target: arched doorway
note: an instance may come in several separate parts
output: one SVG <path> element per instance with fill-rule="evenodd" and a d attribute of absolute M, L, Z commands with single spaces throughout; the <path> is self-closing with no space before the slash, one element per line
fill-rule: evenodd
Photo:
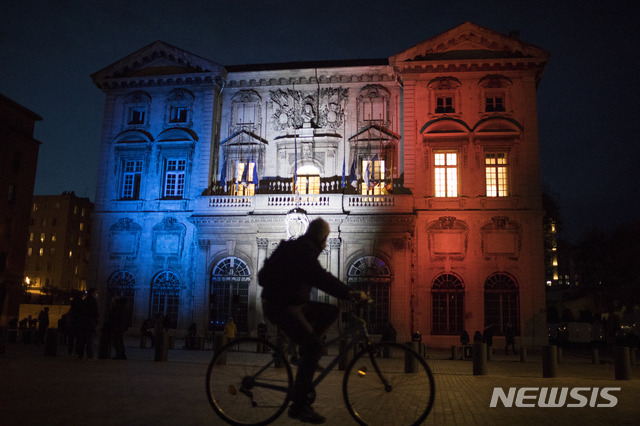
<path fill-rule="evenodd" d="M 178 323 L 180 290 L 180 281 L 177 275 L 170 271 L 163 271 L 156 275 L 152 283 L 151 300 L 151 314 L 154 319 L 158 314 L 168 318 L 169 327 L 173 329 L 177 328 Z"/>
<path fill-rule="evenodd" d="M 462 280 L 455 275 L 448 273 L 444 273 L 439 275 L 434 279 L 432 287 L 432 334 L 437 335 L 459 335 L 464 328 L 464 286 Z"/>
<path fill-rule="evenodd" d="M 212 270 L 209 303 L 209 310 L 210 326 L 214 329 L 221 329 L 227 321 L 229 317 L 233 318 L 239 332 L 240 331 L 248 332 L 248 310 L 249 286 L 251 279 L 250 269 L 246 263 L 238 257 L 230 256 L 219 261 Z"/>
<path fill-rule="evenodd" d="M 484 285 L 485 293 L 485 326 L 492 325 L 494 334 L 499 335 L 504 335 L 507 324 L 511 324 L 517 336 L 520 332 L 519 315 L 519 292 L 517 284 L 513 278 L 506 274 L 502 273 L 495 273 L 487 278 Z"/>
<path fill-rule="evenodd" d="M 365 318 L 368 324 L 370 332 L 374 334 L 381 334 L 387 324 L 390 320 L 390 298 L 391 276 L 389 268 L 383 260 L 373 256 L 365 256 L 356 260 L 350 267 L 348 273 L 348 285 L 354 290 L 366 292 L 374 302 L 365 313 Z"/>

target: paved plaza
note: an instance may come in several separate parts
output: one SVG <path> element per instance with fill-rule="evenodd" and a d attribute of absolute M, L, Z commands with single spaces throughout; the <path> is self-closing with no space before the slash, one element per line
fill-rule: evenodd
<path fill-rule="evenodd" d="M 211 350 L 169 349 L 167 362 L 154 362 L 154 349 L 139 349 L 136 339 L 127 341 L 127 360 L 80 360 L 67 354 L 65 348 L 59 346 L 56 356 L 44 356 L 44 345 L 8 343 L 4 355 L 0 355 L 0 424 L 5 426 L 24 425 L 216 425 L 223 424 L 210 407 L 205 392 L 205 377 L 207 366 L 212 354 Z M 640 367 L 631 366 L 631 380 L 616 380 L 613 359 L 602 353 L 600 358 L 606 363 L 592 364 L 591 357 L 565 352 L 556 378 L 542 378 L 541 354 L 529 353 L 524 363 L 518 356 L 495 353 L 488 365 L 488 375 L 474 376 L 471 361 L 449 359 L 450 351 L 430 350 L 428 362 L 434 374 L 436 385 L 435 405 L 425 425 L 609 425 L 613 424 L 640 425 Z M 520 389 L 524 387 L 590 388 L 619 387 L 619 391 L 611 392 L 617 399 L 616 407 L 552 408 L 506 408 L 501 405 L 490 409 L 490 401 L 495 387 Z M 319 387 L 315 408 L 328 418 L 328 425 L 355 425 L 343 403 L 341 385 L 342 371 L 333 371 Z M 301 423 L 288 419 L 285 413 L 274 425 L 295 425 Z M 606 399 L 599 398 L 597 403 L 608 403 Z M 581 394 L 590 397 L 591 389 Z"/>

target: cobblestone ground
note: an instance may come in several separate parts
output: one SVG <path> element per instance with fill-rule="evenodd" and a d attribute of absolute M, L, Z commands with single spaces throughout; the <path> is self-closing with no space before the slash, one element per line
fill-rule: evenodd
<path fill-rule="evenodd" d="M 129 341 L 127 349 L 128 360 L 81 360 L 68 356 L 61 345 L 56 356 L 44 356 L 43 345 L 7 344 L 5 354 L 0 356 L 0 425 L 19 425 L 222 425 L 209 405 L 205 393 L 205 374 L 212 351 L 169 350 L 167 362 L 154 362 L 153 349 L 138 349 L 135 341 Z M 611 362 L 594 365 L 589 358 L 565 354 L 556 378 L 542 378 L 541 357 L 531 353 L 524 363 L 519 358 L 495 355 L 488 364 L 488 375 L 473 376 L 471 361 L 447 360 L 448 352 L 431 351 L 428 361 L 436 381 L 436 397 L 434 407 L 425 425 L 559 425 L 572 424 L 587 425 L 640 425 L 640 368 L 632 366 L 631 380 L 615 380 L 614 366 Z M 612 393 L 617 399 L 616 407 L 550 408 L 490 408 L 491 396 L 495 387 L 507 388 L 540 387 L 594 388 L 613 387 L 621 389 Z M 328 418 L 328 425 L 344 425 L 355 424 L 344 405 L 342 394 L 342 372 L 334 371 L 320 384 L 315 408 Z M 274 425 L 295 425 L 300 423 L 287 418 L 285 413 Z M 401 425 L 402 407 L 396 407 L 395 424 Z"/>

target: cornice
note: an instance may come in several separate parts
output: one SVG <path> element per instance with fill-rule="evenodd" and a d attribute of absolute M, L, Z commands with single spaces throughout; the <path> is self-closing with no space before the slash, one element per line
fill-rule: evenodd
<path fill-rule="evenodd" d="M 251 78 L 242 78 L 243 76 L 234 77 L 233 75 L 229 75 L 226 84 L 227 88 L 236 88 L 259 87 L 263 86 L 270 87 L 272 86 L 332 84 L 347 83 L 366 83 L 391 82 L 395 81 L 393 70 L 389 65 L 387 73 L 356 73 L 347 75 L 343 74 L 321 75 L 316 78 L 316 76 L 289 76 L 285 77 L 269 76 L 270 72 L 266 71 L 255 72 L 251 73 Z M 350 70 L 347 66 L 343 71 Z M 265 77 L 254 78 L 261 75 Z"/>

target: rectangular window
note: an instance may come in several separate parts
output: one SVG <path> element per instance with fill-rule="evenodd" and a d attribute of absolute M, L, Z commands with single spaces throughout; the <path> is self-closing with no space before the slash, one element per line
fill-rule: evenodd
<path fill-rule="evenodd" d="M 383 121 L 386 119 L 385 110 L 385 98 L 367 98 L 362 101 L 362 121 Z"/>
<path fill-rule="evenodd" d="M 497 95 L 493 96 L 487 96 L 485 99 L 485 112 L 504 112 L 505 110 L 504 99 L 502 95 Z"/>
<path fill-rule="evenodd" d="M 436 113 L 455 113 L 455 110 L 453 100 L 453 96 L 437 96 L 436 99 Z"/>
<path fill-rule="evenodd" d="M 40 242 L 43 243 L 44 243 L 46 239 L 46 235 L 45 233 L 41 233 L 40 236 Z"/>
<path fill-rule="evenodd" d="M 256 184 L 253 180 L 254 176 L 254 169 L 256 166 L 256 162 L 238 162 L 236 170 L 236 184 L 233 189 L 235 195 L 242 195 L 246 196 L 255 195 L 255 190 Z"/>
<path fill-rule="evenodd" d="M 457 167 L 457 153 L 453 152 L 443 152 L 435 154 L 435 197 L 458 197 Z"/>
<path fill-rule="evenodd" d="M 363 183 L 361 193 L 363 195 L 380 195 L 385 193 L 385 160 L 377 160 L 377 154 L 372 161 L 364 160 L 362 162 L 363 178 Z"/>
<path fill-rule="evenodd" d="M 239 103 L 235 105 L 235 119 L 236 125 L 243 125 L 252 124 L 256 122 L 256 104 L 249 104 Z"/>
<path fill-rule="evenodd" d="M 186 160 L 169 159 L 166 163 L 166 167 L 164 185 L 164 197 L 184 197 L 185 180 Z"/>
<path fill-rule="evenodd" d="M 320 194 L 320 177 L 316 175 L 298 175 L 296 185 L 297 192 L 300 194 Z"/>
<path fill-rule="evenodd" d="M 139 199 L 140 191 L 140 185 L 142 173 L 142 160 L 126 160 L 124 163 L 124 167 L 122 189 L 122 193 L 121 198 L 135 200 Z"/>
<path fill-rule="evenodd" d="M 33 252 L 33 248 L 32 247 L 28 247 L 27 251 L 27 255 L 30 256 L 32 256 Z"/>
<path fill-rule="evenodd" d="M 129 109 L 129 113 L 128 124 L 131 125 L 135 125 L 144 124 L 145 122 L 146 108 L 136 107 L 132 107 Z"/>
<path fill-rule="evenodd" d="M 186 123 L 187 121 L 188 109 L 185 107 L 171 107 L 170 114 L 170 122 L 173 123 Z"/>
<path fill-rule="evenodd" d="M 504 197 L 508 196 L 508 168 L 507 153 L 486 153 L 485 159 L 486 191 L 486 195 L 489 197 Z"/>

